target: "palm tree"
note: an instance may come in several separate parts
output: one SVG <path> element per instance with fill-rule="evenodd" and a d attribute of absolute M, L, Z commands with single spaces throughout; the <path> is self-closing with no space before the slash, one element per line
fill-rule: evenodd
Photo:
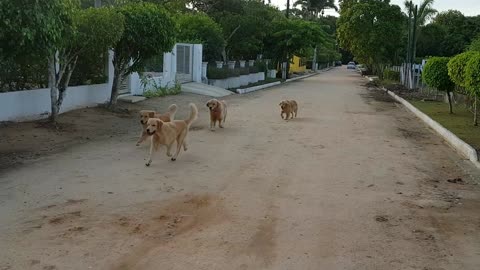
<path fill-rule="evenodd" d="M 303 11 L 307 14 L 312 18 L 318 18 L 319 14 L 323 14 L 324 10 L 327 9 L 331 9 L 338 10 L 338 8 L 335 4 L 335 0 L 298 0 L 294 2 L 294 6 L 301 6 Z"/>
<path fill-rule="evenodd" d="M 422 26 L 438 12 L 432 7 L 435 0 L 423 0 L 420 6 L 414 5 L 412 1 L 405 1 L 405 6 L 411 15 L 409 19 L 409 45 L 408 49 L 410 52 L 410 58 L 411 64 L 415 60 L 416 56 L 416 46 L 420 32 L 420 27 Z"/>

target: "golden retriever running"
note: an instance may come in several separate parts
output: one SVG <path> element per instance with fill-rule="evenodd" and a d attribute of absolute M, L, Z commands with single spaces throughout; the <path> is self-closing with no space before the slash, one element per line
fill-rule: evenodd
<path fill-rule="evenodd" d="M 289 118 L 292 119 L 295 114 L 295 119 L 297 116 L 298 106 L 296 101 L 294 100 L 284 100 L 282 101 L 281 101 L 279 105 L 280 105 L 282 112 L 281 110 L 281 115 L 282 119 L 288 120 Z M 284 119 L 283 114 L 285 114 L 285 118 Z"/>
<path fill-rule="evenodd" d="M 171 122 L 165 122 L 160 119 L 156 118 L 150 118 L 147 123 L 146 133 L 151 137 L 151 143 L 148 160 L 146 166 L 150 165 L 152 161 L 152 155 L 155 149 L 157 151 L 160 145 L 167 145 L 167 156 L 172 157 L 171 160 L 175 161 L 177 158 L 183 144 L 184 151 L 188 150 L 187 149 L 187 144 L 186 140 L 191 123 L 196 120 L 198 115 L 198 110 L 195 104 L 191 103 L 189 105 L 191 112 L 189 118 L 185 120 L 175 120 Z M 177 145 L 176 153 L 172 156 L 171 151 L 172 144 L 176 141 Z"/>
<path fill-rule="evenodd" d="M 140 137 L 136 144 L 138 146 L 149 136 L 146 131 L 147 125 L 148 120 L 151 118 L 156 118 L 160 119 L 164 122 L 172 122 L 174 119 L 175 115 L 177 111 L 177 105 L 172 103 L 169 107 L 167 112 L 163 114 L 160 114 L 154 111 L 150 110 L 141 110 L 140 113 L 140 118 L 141 118 L 140 122 L 142 126 L 142 132 Z"/>
<path fill-rule="evenodd" d="M 223 128 L 227 114 L 227 106 L 225 101 L 223 100 L 220 101 L 216 99 L 212 99 L 207 102 L 206 106 L 209 108 L 210 112 L 210 128 L 213 132 L 215 130 L 216 122 L 218 121 L 220 129 L 221 128 Z"/>

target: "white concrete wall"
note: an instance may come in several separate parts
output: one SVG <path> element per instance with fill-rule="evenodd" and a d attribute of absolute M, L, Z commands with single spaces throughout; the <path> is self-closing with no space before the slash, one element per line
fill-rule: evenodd
<path fill-rule="evenodd" d="M 47 118 L 50 111 L 50 89 L 46 88 L 33 90 L 0 93 L 0 121 L 23 121 Z M 102 84 L 82 86 L 68 87 L 64 101 L 61 107 L 60 113 L 66 112 L 72 110 L 105 103 L 109 101 L 111 90 L 108 83 Z"/>

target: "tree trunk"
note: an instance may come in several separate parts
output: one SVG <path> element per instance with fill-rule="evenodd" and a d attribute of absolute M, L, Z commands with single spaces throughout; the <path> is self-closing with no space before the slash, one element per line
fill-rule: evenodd
<path fill-rule="evenodd" d="M 78 57 L 79 56 L 75 57 L 72 63 L 67 65 L 67 68 L 63 71 L 66 72 L 66 76 L 63 81 L 59 82 L 59 84 L 60 84 L 58 88 L 59 92 L 57 103 L 58 110 L 60 110 L 61 106 L 66 95 L 66 92 L 68 88 L 70 79 L 73 72 L 76 66 L 77 61 Z"/>
<path fill-rule="evenodd" d="M 52 122 L 56 122 L 59 110 L 59 108 L 57 104 L 58 96 L 58 87 L 56 77 L 56 66 L 55 68 L 56 63 L 55 58 L 56 58 L 55 54 L 53 54 L 48 57 L 48 72 L 50 88 L 51 107 L 50 120 Z"/>
<path fill-rule="evenodd" d="M 118 96 L 118 91 L 119 89 L 121 84 L 123 71 L 119 70 L 119 68 L 117 67 L 115 67 L 114 76 L 112 85 L 111 96 L 109 104 L 109 108 L 112 109 L 114 109 L 116 105 Z"/>
<path fill-rule="evenodd" d="M 450 114 L 453 114 L 453 110 L 451 96 L 451 92 L 447 91 L 447 95 L 449 103 L 449 108 Z"/>

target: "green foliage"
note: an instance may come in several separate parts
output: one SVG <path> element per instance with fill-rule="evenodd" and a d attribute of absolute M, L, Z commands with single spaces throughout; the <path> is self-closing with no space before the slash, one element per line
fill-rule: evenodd
<path fill-rule="evenodd" d="M 116 8 L 125 18 L 125 29 L 120 39 L 113 48 L 115 53 L 113 61 L 114 71 L 114 76 L 109 107 L 114 107 L 116 103 L 118 95 L 118 89 L 123 77 L 135 71 L 141 71 L 144 66 L 145 61 L 155 56 L 161 55 L 163 52 L 171 51 L 174 45 L 177 31 L 175 23 L 169 14 L 157 4 L 139 2 L 141 3 L 132 3 L 120 6 Z"/>
<path fill-rule="evenodd" d="M 250 70 L 249 67 L 246 67 L 242 68 L 238 68 L 240 76 L 241 75 L 246 75 L 250 74 Z"/>
<path fill-rule="evenodd" d="M 432 23 L 443 28 L 445 32 L 445 36 L 437 46 L 441 49 L 441 55 L 448 56 L 452 56 L 463 52 L 472 41 L 472 39 L 480 34 L 480 16 L 470 17 L 464 16 L 461 12 L 454 10 L 450 10 L 439 14 L 438 14 Z M 436 55 L 431 53 L 430 53 L 430 55 Z"/>
<path fill-rule="evenodd" d="M 225 52 L 228 59 L 255 59 L 257 55 L 265 51 L 265 41 L 268 37 L 268 34 L 272 32 L 272 23 L 275 19 L 282 18 L 283 14 L 277 9 L 272 6 L 265 5 L 257 1 L 238 1 L 228 0 L 221 4 L 219 3 L 214 7 L 215 12 L 210 12 L 211 15 L 222 27 L 226 44 Z M 225 9 L 219 10 L 221 5 Z"/>
<path fill-rule="evenodd" d="M 177 95 L 181 93 L 182 91 L 182 85 L 179 83 L 175 83 L 175 86 L 170 88 L 166 87 L 162 87 L 159 85 L 157 83 L 154 79 L 150 78 L 143 77 L 141 80 L 142 85 L 144 88 L 143 96 L 149 98 L 158 97 L 162 97 L 172 95 Z"/>
<path fill-rule="evenodd" d="M 480 52 L 480 36 L 477 37 L 477 38 L 472 41 L 468 48 L 469 51 L 473 51 Z"/>
<path fill-rule="evenodd" d="M 465 71 L 465 86 L 468 92 L 472 95 L 476 97 L 480 97 L 480 53 L 474 53 L 468 62 Z"/>
<path fill-rule="evenodd" d="M 212 67 L 208 67 L 207 70 L 207 78 L 210 79 L 216 80 L 217 79 L 224 79 L 232 77 L 236 77 L 240 76 L 240 70 L 238 69 L 220 68 Z M 248 66 L 246 69 L 249 70 Z"/>
<path fill-rule="evenodd" d="M 296 19 L 280 19 L 273 22 L 273 29 L 272 33 L 267 40 L 265 53 L 267 57 L 274 60 L 274 62 L 281 62 L 288 57 L 290 58 L 294 55 L 301 57 L 305 56 L 310 53 L 311 54 L 312 49 L 317 45 L 321 45 L 328 42 L 328 36 L 318 23 Z"/>
<path fill-rule="evenodd" d="M 147 3 L 133 3 L 117 7 L 118 11 L 125 17 L 125 29 L 121 38 L 113 48 L 115 53 L 114 65 L 118 72 L 124 73 L 121 75 L 126 75 L 134 71 L 141 70 L 142 64 L 145 60 L 171 50 L 175 44 L 176 32 L 176 25 L 168 13 L 158 5 Z M 132 59 L 132 66 L 128 65 Z"/>
<path fill-rule="evenodd" d="M 342 2 L 341 7 L 340 16 L 337 22 L 337 36 L 341 47 L 351 52 L 357 60 L 370 66 L 382 64 L 390 64 L 394 62 L 399 53 L 402 48 L 402 37 L 404 32 L 405 18 L 399 6 L 394 5 L 390 5 L 388 1 L 365 0 L 366 1 L 354 1 Z"/>
<path fill-rule="evenodd" d="M 212 62 L 220 60 L 225 41 L 223 37 L 222 27 L 212 19 L 206 15 L 201 13 L 194 14 L 186 14 L 181 16 L 178 20 L 179 29 L 178 38 L 178 42 L 193 43 L 199 43 L 203 44 L 203 60 L 205 61 Z"/>
<path fill-rule="evenodd" d="M 448 74 L 448 66 L 449 58 L 445 57 L 431 57 L 427 62 L 424 68 L 422 77 L 426 84 L 431 87 L 435 88 L 441 91 L 451 92 L 454 88 L 454 84 L 450 78 Z"/>
<path fill-rule="evenodd" d="M 466 53 L 459 54 L 449 60 L 448 65 L 448 73 L 452 81 L 456 84 L 462 87 L 465 87 L 465 71 L 467 64 L 469 61 L 475 54 L 474 52 L 464 52 Z"/>
<path fill-rule="evenodd" d="M 384 70 L 383 79 L 386 80 L 387 80 L 399 82 L 400 80 L 400 72 L 386 69 Z"/>
<path fill-rule="evenodd" d="M 8 58 L 0 59 L 0 92 L 26 90 L 42 88 L 46 88 L 48 85 L 48 79 L 47 64 L 44 57 L 31 55 L 23 57 L 19 56 L 12 58 Z"/>
<path fill-rule="evenodd" d="M 70 31 L 72 24 L 72 14 L 75 7 L 75 1 L 71 0 L 51 0 L 47 1 L 29 0 L 1 0 L 0 5 L 0 57 L 10 57 L 14 58 L 20 54 L 28 54 L 45 56 L 55 52 L 57 47 L 64 39 L 65 33 Z"/>
<path fill-rule="evenodd" d="M 417 56 L 421 57 L 434 56 L 444 56 L 444 51 L 441 45 L 444 40 L 447 33 L 444 28 L 437 24 L 429 24 L 420 28 L 420 34 L 417 43 Z"/>

